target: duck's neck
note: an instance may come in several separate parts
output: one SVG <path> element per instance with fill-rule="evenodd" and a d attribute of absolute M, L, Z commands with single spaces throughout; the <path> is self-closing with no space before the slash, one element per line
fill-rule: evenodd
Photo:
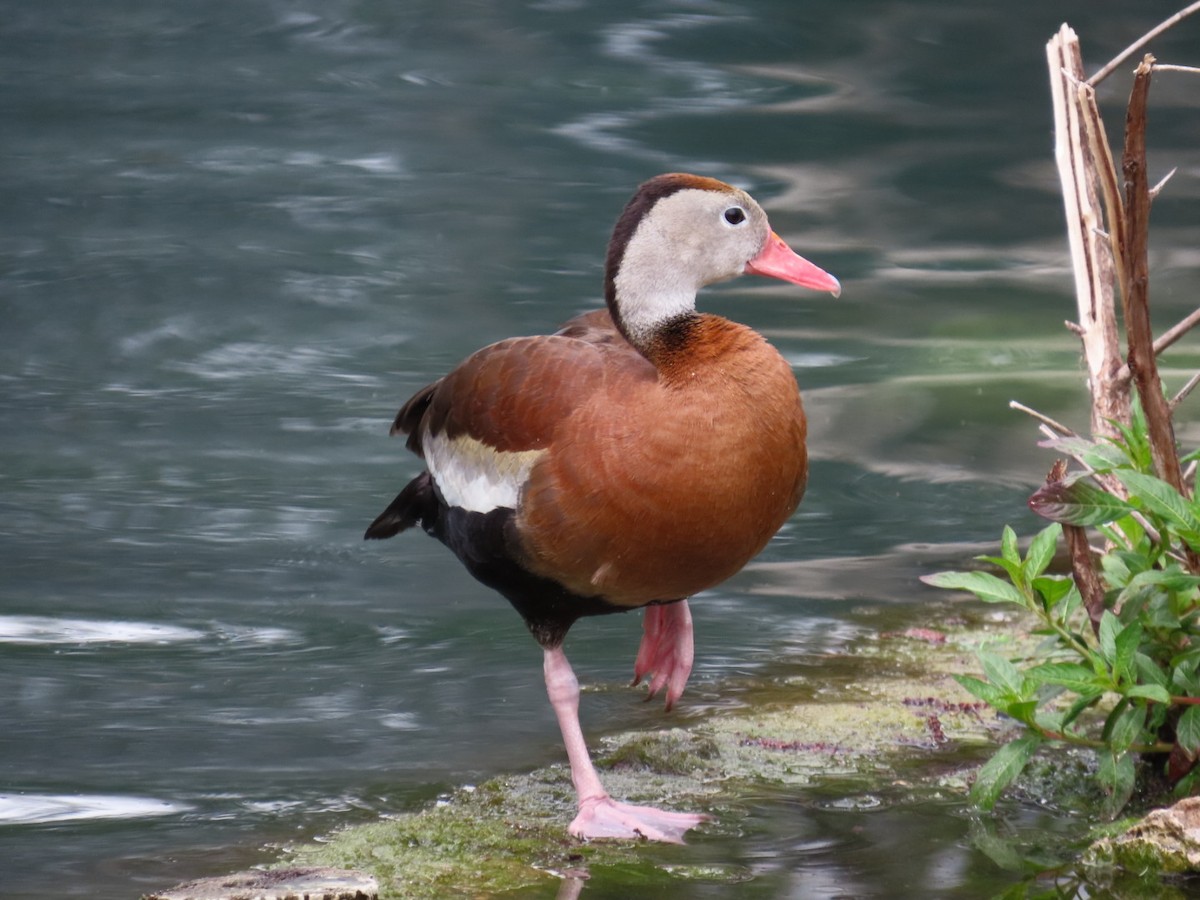
<path fill-rule="evenodd" d="M 657 365 L 660 359 L 666 354 L 675 355 L 685 351 L 690 343 L 695 339 L 701 316 L 693 309 L 686 309 L 667 318 L 658 317 L 644 318 L 636 315 L 630 316 L 628 308 L 610 305 L 610 311 L 617 326 L 626 339 L 638 352 Z"/>
<path fill-rule="evenodd" d="M 783 364 L 777 353 L 762 354 L 767 342 L 759 334 L 745 326 L 715 315 L 694 313 L 660 326 L 644 353 L 658 371 L 660 381 L 668 385 L 709 390 L 715 389 L 717 383 L 740 383 L 753 384 L 760 380 L 762 359 L 774 357 Z"/>
<path fill-rule="evenodd" d="M 698 317 L 695 307 L 697 285 L 687 281 L 669 267 L 658 265 L 658 260 L 641 258 L 636 254 L 627 253 L 616 273 L 606 278 L 606 303 L 618 328 L 633 347 L 653 362 L 658 348 L 669 347 L 676 351 L 681 350 L 694 333 Z"/>

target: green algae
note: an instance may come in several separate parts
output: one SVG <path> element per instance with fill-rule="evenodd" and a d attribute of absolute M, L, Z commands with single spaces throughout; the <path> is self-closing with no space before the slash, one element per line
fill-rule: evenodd
<path fill-rule="evenodd" d="M 552 891 L 558 881 L 600 871 L 627 884 L 654 884 L 693 878 L 709 882 L 742 880 L 746 873 L 735 867 L 689 865 L 669 847 L 654 846 L 653 859 L 642 852 L 650 845 L 611 841 L 581 842 L 568 836 L 565 825 L 574 814 L 569 775 L 565 768 L 554 767 L 527 775 L 493 779 L 473 788 L 463 788 L 425 810 L 339 831 L 321 843 L 293 849 L 292 864 L 327 865 L 338 859 L 339 866 L 369 872 L 379 880 L 381 897 L 432 898 L 496 895 L 543 887 Z M 642 785 L 646 795 L 632 798 L 645 801 L 673 796 L 668 775 Z"/>

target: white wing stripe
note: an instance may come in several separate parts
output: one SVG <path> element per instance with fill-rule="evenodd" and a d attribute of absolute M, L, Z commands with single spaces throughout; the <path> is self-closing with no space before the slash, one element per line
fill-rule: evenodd
<path fill-rule="evenodd" d="M 530 470 L 545 450 L 501 452 L 467 435 L 461 435 L 453 439 L 427 434 L 422 442 L 427 466 L 448 505 L 471 511 L 485 513 L 497 508 L 516 508 L 521 488 L 528 478 Z"/>

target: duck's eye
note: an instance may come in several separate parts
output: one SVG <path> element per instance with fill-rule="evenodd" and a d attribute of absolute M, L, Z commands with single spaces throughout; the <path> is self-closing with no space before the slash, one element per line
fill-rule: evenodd
<path fill-rule="evenodd" d="M 724 213 L 724 220 L 731 225 L 736 225 L 740 224 L 746 220 L 746 214 L 742 208 L 735 206 L 727 209 Z"/>

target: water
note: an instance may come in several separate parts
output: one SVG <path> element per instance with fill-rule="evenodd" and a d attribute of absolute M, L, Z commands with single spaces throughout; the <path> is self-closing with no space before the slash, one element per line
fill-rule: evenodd
<path fill-rule="evenodd" d="M 1093 68 L 1174 9 L 1174 4 L 861 2 L 433 3 L 112 1 L 0 6 L 0 586 L 0 855 L 4 896 L 123 896 L 270 858 L 266 847 L 425 802 L 446 786 L 562 756 L 540 681 L 539 652 L 507 605 L 474 584 L 437 544 L 419 535 L 364 545 L 360 532 L 417 467 L 385 432 L 398 404 L 478 346 L 507 335 L 542 332 L 597 302 L 607 231 L 635 184 L 658 171 L 687 169 L 732 180 L 755 192 L 788 242 L 843 280 L 840 301 L 742 281 L 708 292 L 701 305 L 766 331 L 796 367 L 811 410 L 814 471 L 806 504 L 755 566 L 696 602 L 698 661 L 690 696 L 718 696 L 734 676 L 769 677 L 775 657 L 807 659 L 841 626 L 845 605 L 923 603 L 907 544 L 943 545 L 942 565 L 958 564 L 964 543 L 994 540 L 1006 520 L 1032 530 L 1022 502 L 1049 463 L 1028 422 L 1005 407 L 1014 396 L 1081 427 L 1086 421 L 1075 342 L 1060 326 L 1073 309 L 1053 170 L 1043 43 L 1063 19 L 1078 27 Z M 744 835 L 699 850 L 712 865 L 746 865 L 765 895 L 971 895 L 1012 881 L 967 841 L 963 806 L 846 811 L 806 794 L 750 803 Z M 1155 311 L 1164 326 L 1191 310 L 1197 278 L 1200 118 L 1193 78 L 1160 76 L 1152 92 L 1151 169 L 1181 171 L 1154 210 Z M 568 647 L 584 681 L 616 684 L 629 675 L 640 623 L 631 615 L 583 623 Z M 583 717 L 591 733 L 661 723 L 659 711 L 611 690 L 589 696 Z M 827 580 L 778 589 L 781 564 L 827 558 Z M 1154 47 L 1164 62 L 1196 63 L 1194 24 Z M 1176 386 L 1199 360 L 1183 346 L 1166 359 Z M 1105 105 L 1117 122 L 1127 83 L 1113 81 Z"/>

